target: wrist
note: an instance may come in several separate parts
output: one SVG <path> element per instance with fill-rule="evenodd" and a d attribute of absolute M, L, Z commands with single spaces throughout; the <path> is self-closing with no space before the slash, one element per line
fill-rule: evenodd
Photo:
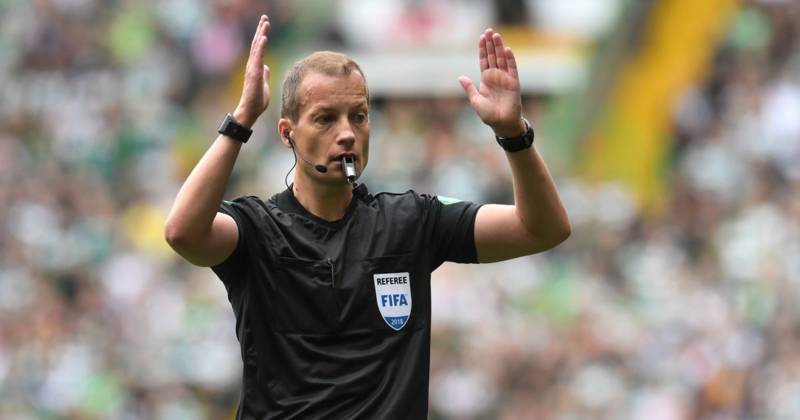
<path fill-rule="evenodd" d="M 506 137 L 496 135 L 495 138 L 497 142 L 506 152 L 515 153 L 529 148 L 532 146 L 534 139 L 534 133 L 531 125 L 523 117 L 521 121 L 524 128 L 520 134 Z"/>
<path fill-rule="evenodd" d="M 526 132 L 527 126 L 522 117 L 521 117 L 514 123 L 501 126 L 500 125 L 491 127 L 493 130 L 496 137 L 507 138 L 520 136 Z"/>
<path fill-rule="evenodd" d="M 253 132 L 251 128 L 243 125 L 230 113 L 228 113 L 220 125 L 217 130 L 218 133 L 238 141 L 245 144 L 249 139 Z"/>
<path fill-rule="evenodd" d="M 253 126 L 258 117 L 257 116 L 253 117 L 248 113 L 240 106 L 237 107 L 232 114 L 233 117 L 237 123 L 245 127 L 250 128 Z"/>

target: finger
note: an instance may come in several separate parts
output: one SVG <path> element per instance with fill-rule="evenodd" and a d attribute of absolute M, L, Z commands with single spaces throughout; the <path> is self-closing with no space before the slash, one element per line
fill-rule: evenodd
<path fill-rule="evenodd" d="M 472 82 L 468 77 L 464 76 L 459 76 L 458 80 L 462 87 L 464 89 L 471 104 L 475 102 L 474 101 L 479 94 L 477 90 Z"/>
<path fill-rule="evenodd" d="M 496 57 L 497 67 L 502 70 L 507 71 L 508 69 L 505 57 L 505 47 L 504 47 L 501 35 L 498 33 L 494 33 L 492 37 L 493 46 L 496 52 Z"/>
<path fill-rule="evenodd" d="M 268 20 L 264 20 L 259 28 L 258 38 L 254 47 L 253 51 L 256 55 L 263 58 L 263 54 L 264 48 L 266 44 L 267 39 L 267 35 L 271 26 Z"/>
<path fill-rule="evenodd" d="M 259 40 L 256 41 L 258 46 L 258 43 L 262 37 L 266 37 L 269 31 L 270 27 L 271 26 L 269 21 L 268 20 L 264 20 L 261 25 L 260 25 L 258 34 Z"/>
<path fill-rule="evenodd" d="M 263 24 L 267 21 L 267 19 L 266 15 L 262 15 L 260 19 L 254 34 L 253 40 L 251 42 L 251 49 L 252 51 L 252 47 L 256 45 L 258 38 L 259 40 L 259 35 L 261 32 Z"/>
<path fill-rule="evenodd" d="M 256 42 L 256 43 L 251 50 L 246 66 L 246 72 L 254 77 L 258 77 L 261 73 L 261 67 L 263 64 L 264 53 L 265 47 L 267 40 L 267 36 L 261 36 Z"/>
<path fill-rule="evenodd" d="M 269 19 L 265 16 L 263 24 L 261 28 L 261 34 L 265 36 L 268 34 L 271 27 L 271 25 Z"/>
<path fill-rule="evenodd" d="M 485 44 L 486 44 L 487 54 L 488 68 L 496 68 L 497 66 L 496 53 L 494 43 L 492 40 L 493 34 L 493 29 L 487 29 L 484 35 L 486 39 Z"/>
<path fill-rule="evenodd" d="M 480 70 L 481 72 L 488 69 L 488 61 L 487 54 L 486 39 L 483 33 L 479 38 L 478 51 L 479 49 L 479 56 Z"/>
<path fill-rule="evenodd" d="M 515 57 L 511 48 L 509 47 L 505 47 L 505 56 L 508 68 L 508 72 L 513 78 L 518 79 L 518 72 Z"/>
<path fill-rule="evenodd" d="M 262 76 L 262 86 L 263 98 L 268 105 L 270 98 L 269 80 L 270 70 L 267 65 L 263 65 Z"/>
<path fill-rule="evenodd" d="M 256 55 L 258 62 L 259 66 L 263 64 L 264 53 L 265 51 L 268 38 L 266 35 L 262 35 L 257 45 L 256 50 Z"/>
<path fill-rule="evenodd" d="M 261 26 L 263 22 L 263 18 L 259 20 L 256 30 L 254 32 L 253 38 L 251 41 L 251 48 L 256 42 L 258 37 L 259 31 L 260 33 Z"/>

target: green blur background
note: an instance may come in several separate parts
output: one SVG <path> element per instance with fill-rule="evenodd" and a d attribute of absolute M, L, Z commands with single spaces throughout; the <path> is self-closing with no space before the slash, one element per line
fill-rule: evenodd
<path fill-rule="evenodd" d="M 252 194 L 267 198 L 282 189 L 293 158 L 277 137 L 277 100 L 284 71 L 298 58 L 320 48 L 346 52 L 362 64 L 371 89 L 371 164 L 362 178 L 372 191 L 414 190 L 486 203 L 511 203 L 510 171 L 490 132 L 471 111 L 456 78 L 463 73 L 478 81 L 477 37 L 488 26 L 500 31 L 519 59 L 525 114 L 536 128 L 536 146 L 549 165 L 573 223 L 572 238 L 551 252 L 490 265 L 444 265 L 434 273 L 430 401 L 430 419 L 800 419 L 800 125 L 800 2 L 789 0 L 273 0 L 0 0 L 0 203 L 0 326 L 0 419 L 232 419 L 238 403 L 242 368 L 233 315 L 222 284 L 209 270 L 184 263 L 163 241 L 163 223 L 177 190 L 214 137 L 219 120 L 238 103 L 248 46 L 260 14 L 269 14 L 272 26 L 267 53 L 274 99 L 239 158 L 226 197 Z"/>

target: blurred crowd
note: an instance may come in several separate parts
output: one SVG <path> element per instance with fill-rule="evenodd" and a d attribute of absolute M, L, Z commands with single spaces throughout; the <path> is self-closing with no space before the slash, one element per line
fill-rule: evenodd
<path fill-rule="evenodd" d="M 166 0 L 155 2 L 80 0 L 0 1 L 0 202 L 0 302 L 0 419 L 231 419 L 239 399 L 241 363 L 232 312 L 223 287 L 210 270 L 191 266 L 172 252 L 163 240 L 163 222 L 181 182 L 215 136 L 216 125 L 238 98 L 246 50 L 260 10 L 269 14 L 273 24 L 267 61 L 273 69 L 272 92 L 280 91 L 279 75 L 300 49 L 381 49 L 381 42 L 410 49 L 438 41 L 444 46 L 473 44 L 478 33 L 445 30 L 452 25 L 547 25 L 542 16 L 560 16 L 554 1 L 346 1 Z M 577 176 L 572 160 L 548 156 L 550 134 L 539 130 L 536 141 L 556 179 L 573 224 L 573 237 L 552 252 L 491 265 L 443 265 L 433 276 L 431 419 L 800 419 L 800 169 L 800 3 L 772 0 L 745 2 L 730 23 L 706 77 L 681 95 L 675 106 L 665 209 L 643 213 L 623 183 L 587 181 Z M 502 152 L 462 97 L 418 98 L 374 97 L 370 164 L 363 178 L 372 192 L 414 190 L 481 202 L 508 203 L 512 200 L 509 171 Z M 292 156 L 276 138 L 276 99 L 238 160 L 228 195 L 253 194 L 266 198 L 283 189 Z M 534 122 L 548 110 L 548 96 L 525 96 L 526 115 Z M 384 26 L 364 18 L 369 12 L 382 13 Z M 583 28 L 585 37 L 602 37 L 602 31 Z M 508 12 L 526 5 L 525 14 Z"/>

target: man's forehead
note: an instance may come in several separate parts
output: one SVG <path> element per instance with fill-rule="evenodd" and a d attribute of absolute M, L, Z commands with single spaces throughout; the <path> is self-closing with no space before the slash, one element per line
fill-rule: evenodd
<path fill-rule="evenodd" d="M 330 105 L 346 103 L 353 105 L 357 105 L 367 102 L 367 88 L 364 79 L 356 70 L 349 74 L 333 76 L 316 72 L 306 75 L 303 79 L 300 89 L 300 103 L 305 107 L 308 105 L 321 105 L 326 104 Z"/>

